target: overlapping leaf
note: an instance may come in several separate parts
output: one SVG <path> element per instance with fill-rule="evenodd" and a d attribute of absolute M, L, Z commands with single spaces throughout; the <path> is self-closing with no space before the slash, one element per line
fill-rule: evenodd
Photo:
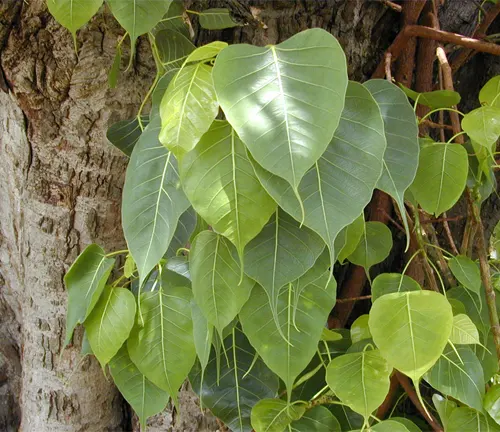
<path fill-rule="evenodd" d="M 191 312 L 193 324 L 193 332 L 195 348 L 200 365 L 203 379 L 203 373 L 208 364 L 213 338 L 213 325 L 208 323 L 201 310 L 194 300 L 191 301 Z"/>
<path fill-rule="evenodd" d="M 298 421 L 296 421 L 291 423 L 289 431 L 294 432 L 341 432 L 342 430 L 338 421 L 326 407 L 322 406 L 317 406 L 307 411 Z"/>
<path fill-rule="evenodd" d="M 161 102 L 166 91 L 172 80 L 176 75 L 178 71 L 177 69 L 170 69 L 159 79 L 154 90 L 153 91 L 151 99 L 151 109 L 150 116 L 151 120 L 155 117 L 160 115 L 160 108 Z"/>
<path fill-rule="evenodd" d="M 483 406 L 484 404 L 484 408 L 495 422 L 500 425 L 500 385 L 496 384 L 489 388 L 485 396 Z"/>
<path fill-rule="evenodd" d="M 496 424 L 492 419 L 481 413 L 473 409 L 466 407 L 458 407 L 451 411 L 450 415 L 447 421 L 446 432 L 462 432 L 466 431 L 483 432 L 500 432 L 500 425 Z"/>
<path fill-rule="evenodd" d="M 494 106 L 482 106 L 466 114 L 463 118 L 461 124 L 462 128 L 472 140 L 488 149 L 497 141 L 500 135 L 500 107 Z"/>
<path fill-rule="evenodd" d="M 176 161 L 174 155 L 158 142 L 159 124 L 159 118 L 155 118 L 146 128 L 134 149 L 127 171 L 123 193 L 122 214 L 123 230 L 131 253 L 137 265 L 141 283 L 166 252 L 173 236 L 180 216 L 189 208 L 189 202 L 180 187 Z"/>
<path fill-rule="evenodd" d="M 167 12 L 163 17 L 156 25 L 152 30 L 152 33 L 155 34 L 160 31 L 166 29 L 173 30 L 178 32 L 185 36 L 186 38 L 190 38 L 190 33 L 189 28 L 184 19 L 184 14 L 185 12 L 182 0 L 173 0 L 170 5 Z"/>
<path fill-rule="evenodd" d="M 458 314 L 453 317 L 453 323 L 452 332 L 450 336 L 450 343 L 466 345 L 471 344 L 480 344 L 480 338 L 479 333 L 477 328 L 468 315 L 464 314 Z"/>
<path fill-rule="evenodd" d="M 365 225 L 364 214 L 361 214 L 355 221 L 350 224 L 343 229 L 336 238 L 334 243 L 335 251 L 338 251 L 338 261 L 343 264 L 347 257 L 352 254 L 360 242 L 363 235 L 365 229 Z"/>
<path fill-rule="evenodd" d="M 293 421 L 299 420 L 305 412 L 305 405 L 288 405 L 287 402 L 279 399 L 264 399 L 257 403 L 252 410 L 251 417 L 251 423 L 255 431 L 256 432 L 282 432 Z"/>
<path fill-rule="evenodd" d="M 218 113 L 218 104 L 212 80 L 212 67 L 200 63 L 186 66 L 172 79 L 162 100 L 160 108 L 160 114 L 162 122 L 162 128 L 159 140 L 178 157 L 182 157 L 186 153 L 194 148 L 202 136 L 209 128 Z"/>
<path fill-rule="evenodd" d="M 47 6 L 49 11 L 59 23 L 69 30 L 72 34 L 74 39 L 76 40 L 76 31 L 88 22 L 99 9 L 103 3 L 103 0 L 47 0 Z"/>
<path fill-rule="evenodd" d="M 180 167 L 183 188 L 190 201 L 195 209 L 207 223 L 211 225 L 215 231 L 225 236 L 235 245 L 239 255 L 242 259 L 244 248 L 262 229 L 276 209 L 276 204 L 261 185 L 255 174 L 246 152 L 244 145 L 238 137 L 229 123 L 225 121 L 215 121 L 196 147 L 183 158 Z"/>
<path fill-rule="evenodd" d="M 500 75 L 496 75 L 496 76 L 492 78 L 484 85 L 479 94 L 479 100 L 482 104 L 486 104 L 491 106 L 500 107 Z"/>
<path fill-rule="evenodd" d="M 158 32 L 155 36 L 155 42 L 160 62 L 167 73 L 170 70 L 180 68 L 191 53 L 195 50 L 195 46 L 187 37 L 175 30 L 166 29 Z"/>
<path fill-rule="evenodd" d="M 212 9 L 207 9 L 200 12 L 199 17 L 200 27 L 210 30 L 216 30 L 220 29 L 231 28 L 240 25 L 234 21 L 230 14 L 229 10 L 225 8 L 210 8 Z"/>
<path fill-rule="evenodd" d="M 422 290 L 420 286 L 415 280 L 408 276 L 398 273 L 382 273 L 376 277 L 373 281 L 371 289 L 372 295 L 372 302 L 373 302 L 383 295 L 392 293 L 401 292 L 417 291 Z"/>
<path fill-rule="evenodd" d="M 193 233 L 197 223 L 197 215 L 193 208 L 189 207 L 179 218 L 175 231 L 166 253 L 165 256 L 167 258 L 176 256 L 178 249 L 186 246 L 189 241 L 191 236 Z"/>
<path fill-rule="evenodd" d="M 419 104 L 424 105 L 432 109 L 449 108 L 460 103 L 461 98 L 460 94 L 454 91 L 448 90 L 439 90 L 428 92 L 417 92 L 404 86 L 405 85 L 400 84 L 401 88 L 407 96 Z"/>
<path fill-rule="evenodd" d="M 347 85 L 347 72 L 344 53 L 336 39 L 324 30 L 317 28 L 304 31 L 275 46 L 259 47 L 243 44 L 231 45 L 218 55 L 214 69 L 214 82 L 220 104 L 227 118 L 259 164 L 272 173 L 286 180 L 297 194 L 299 184 L 302 178 L 324 152 L 331 139 L 340 119 Z"/>

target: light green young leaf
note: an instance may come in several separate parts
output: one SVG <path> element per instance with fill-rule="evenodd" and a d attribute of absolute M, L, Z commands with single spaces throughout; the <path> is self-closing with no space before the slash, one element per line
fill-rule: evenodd
<path fill-rule="evenodd" d="M 416 291 L 420 291 L 421 289 L 420 285 L 415 280 L 408 276 L 397 273 L 382 273 L 376 277 L 373 281 L 371 289 L 372 297 L 372 302 L 384 295 L 392 293 Z"/>
<path fill-rule="evenodd" d="M 335 331 L 325 328 L 324 327 L 322 333 L 321 338 L 321 340 L 331 342 L 339 341 L 343 339 L 343 335 Z"/>
<path fill-rule="evenodd" d="M 408 428 L 403 424 L 399 422 L 391 420 L 385 420 L 370 427 L 372 432 L 410 432 Z"/>
<path fill-rule="evenodd" d="M 207 9 L 199 13 L 199 18 L 200 26 L 205 29 L 212 30 L 224 29 L 229 28 L 235 27 L 240 25 L 239 23 L 234 21 L 231 16 L 229 10 L 225 8 L 214 8 L 210 9 Z"/>
<path fill-rule="evenodd" d="M 187 37 L 175 30 L 166 29 L 158 32 L 155 36 L 155 42 L 160 62 L 167 73 L 169 70 L 180 68 L 184 63 L 188 57 L 196 48 L 195 46 Z"/>
<path fill-rule="evenodd" d="M 382 403 L 389 390 L 392 368 L 380 354 L 379 350 L 365 350 L 362 352 L 342 355 L 333 359 L 327 367 L 326 382 L 340 400 L 368 420 L 373 411 L 377 409 Z"/>
<path fill-rule="evenodd" d="M 193 62 L 197 62 L 209 60 L 215 58 L 222 50 L 229 45 L 225 42 L 219 41 L 215 41 L 208 44 L 199 47 L 194 50 L 186 59 L 186 63 Z"/>
<path fill-rule="evenodd" d="M 460 103 L 461 98 L 460 94 L 454 91 L 448 90 L 439 90 L 428 92 L 422 92 L 420 93 L 408 88 L 401 84 L 399 84 L 400 87 L 407 96 L 416 102 L 418 99 L 418 104 L 426 106 L 432 109 L 449 108 L 456 105 Z"/>
<path fill-rule="evenodd" d="M 446 432 L 462 432 L 466 431 L 483 432 L 500 432 L 500 425 L 496 424 L 492 419 L 481 413 L 473 409 L 466 407 L 458 407 L 452 411 L 447 422 Z"/>
<path fill-rule="evenodd" d="M 109 364 L 110 372 L 114 382 L 121 394 L 130 405 L 138 416 L 142 428 L 146 429 L 146 423 L 148 418 L 162 411 L 167 405 L 169 398 L 169 394 L 156 386 L 143 375 L 131 360 L 128 353 L 126 344 L 124 344 Z"/>
<path fill-rule="evenodd" d="M 342 230 L 337 237 L 334 242 L 335 246 L 335 251 L 338 251 L 338 260 L 342 265 L 347 258 L 347 257 L 352 254 L 360 242 L 364 232 L 365 227 L 364 214 L 361 214 L 360 216 Z"/>
<path fill-rule="evenodd" d="M 300 228 L 299 223 L 294 220 L 279 207 L 262 231 L 250 242 L 245 251 L 244 259 L 245 265 L 244 270 L 247 275 L 259 283 L 267 295 L 270 308 L 275 323 L 278 327 L 278 307 L 280 292 L 283 286 L 287 291 L 289 283 L 301 277 L 314 265 L 324 248 L 324 244 L 319 236 L 312 231 L 305 227 Z M 327 269 L 323 267 L 319 275 Z"/>
<path fill-rule="evenodd" d="M 114 258 L 107 258 L 103 249 L 99 246 L 95 244 L 91 244 L 82 252 L 74 262 L 64 277 L 64 281 L 68 292 L 68 302 L 66 324 L 66 329 L 65 346 L 69 343 L 72 337 L 74 329 L 78 323 L 83 323 L 89 315 L 99 299 L 115 263 Z"/>
<path fill-rule="evenodd" d="M 466 114 L 463 118 L 461 124 L 462 128 L 472 140 L 485 147 L 489 148 L 493 143 L 497 141 L 500 135 L 500 107 L 496 106 L 483 106 Z"/>
<path fill-rule="evenodd" d="M 341 432 L 342 430 L 338 421 L 326 407 L 322 406 L 317 406 L 307 411 L 299 420 L 298 420 L 291 423 L 289 431 L 294 432 Z"/>
<path fill-rule="evenodd" d="M 135 53 L 135 46 L 137 38 L 153 29 L 155 26 L 167 12 L 172 0 L 106 0 L 114 16 L 123 28 L 128 32 L 131 44 L 131 60 Z"/>
<path fill-rule="evenodd" d="M 104 290 L 99 300 L 85 321 L 84 326 L 93 352 L 103 368 L 116 354 L 128 337 L 135 321 L 136 303 L 134 296 L 130 291 L 124 288 L 113 288 L 108 286 Z"/>
<path fill-rule="evenodd" d="M 50 13 L 59 23 L 70 31 L 75 41 L 76 41 L 76 31 L 87 23 L 97 12 L 103 3 L 103 0 L 47 0 L 47 6 Z"/>
<path fill-rule="evenodd" d="M 162 122 L 162 129 L 160 135 L 160 141 L 178 157 L 182 157 L 186 153 L 193 149 L 205 132 L 207 132 L 216 116 L 219 108 L 212 80 L 212 67 L 199 63 L 194 65 L 189 65 L 180 70 L 170 83 L 162 100 L 160 108 L 160 114 Z"/>
<path fill-rule="evenodd" d="M 193 335 L 193 324 L 191 314 L 191 303 L 192 294 L 190 289 L 177 283 L 170 283 L 169 280 L 174 274 L 167 270 L 163 270 L 160 289 L 156 291 L 143 293 L 141 300 L 142 326 L 139 317 L 134 327 L 127 342 L 128 351 L 133 362 L 138 368 L 149 380 L 169 394 L 177 407 L 178 405 L 177 394 L 180 386 L 186 378 L 196 359 L 196 353 Z"/>
<path fill-rule="evenodd" d="M 500 425 L 500 384 L 495 384 L 489 388 L 484 398 L 484 402 L 483 404 L 484 408 L 495 422 Z"/>
<path fill-rule="evenodd" d="M 306 367 L 316 352 L 321 335 L 329 314 L 335 303 L 336 295 L 336 284 L 329 271 L 327 266 L 317 264 L 302 277 L 292 283 L 287 284 L 280 289 L 276 304 L 278 314 L 277 318 L 279 329 L 277 327 L 266 291 L 259 285 L 255 286 L 249 299 L 240 312 L 240 320 L 244 331 L 260 356 L 264 361 L 284 382 L 290 397 L 292 387 L 295 380 Z"/>
<path fill-rule="evenodd" d="M 304 205 L 305 213 L 304 225 L 312 229 L 321 236 L 330 249 L 332 265 L 335 260 L 335 256 L 343 244 L 341 230 L 356 220 L 370 200 L 382 169 L 382 161 L 386 144 L 382 119 L 379 108 L 368 90 L 360 84 L 351 81 L 348 85 L 344 107 L 339 125 L 330 144 L 315 165 L 306 173 L 299 186 L 299 193 Z M 256 173 L 264 187 L 283 209 L 297 220 L 302 222 L 301 204 L 288 183 L 279 177 L 270 173 L 254 162 Z M 340 240 L 333 244 L 339 234 Z"/>
<path fill-rule="evenodd" d="M 207 366 L 209 360 L 213 336 L 213 325 L 208 323 L 201 310 L 195 301 L 191 300 L 191 313 L 193 324 L 193 331 L 195 348 L 201 367 L 201 371 L 203 372 Z"/>
<path fill-rule="evenodd" d="M 189 207 L 179 218 L 176 229 L 166 253 L 164 257 L 167 258 L 171 258 L 176 256 L 179 249 L 185 247 L 190 240 L 190 238 L 193 233 L 197 223 L 197 215 L 193 208 Z"/>
<path fill-rule="evenodd" d="M 182 184 L 185 192 L 193 206 L 203 219 L 217 232 L 228 238 L 236 247 L 239 257 L 243 259 L 243 252 L 245 247 L 262 229 L 276 209 L 276 204 L 261 185 L 248 158 L 244 145 L 228 122 L 216 120 L 194 149 L 185 155 L 180 166 Z"/>
<path fill-rule="evenodd" d="M 465 346 L 458 346 L 454 348 L 448 344 L 443 353 L 437 362 L 426 374 L 424 378 L 429 384 L 437 390 L 481 412 L 483 404 L 483 398 L 485 390 L 485 385 L 481 363 L 471 349 Z"/>
<path fill-rule="evenodd" d="M 373 340 L 386 360 L 398 370 L 410 377 L 416 383 L 428 371 L 439 358 L 443 351 L 451 333 L 453 318 L 451 306 L 443 295 L 432 291 L 413 291 L 409 292 L 388 294 L 377 299 L 374 303 L 370 312 L 369 325 Z"/>
<path fill-rule="evenodd" d="M 368 322 L 369 314 L 363 314 L 356 319 L 352 324 L 350 330 L 351 340 L 353 344 L 358 342 L 364 339 L 371 339 L 371 334 L 368 326 Z"/>
<path fill-rule="evenodd" d="M 194 240 L 190 254 L 190 274 L 191 272 L 194 298 L 209 323 L 213 325 L 221 336 L 225 327 L 231 323 L 248 299 L 255 282 L 245 275 L 240 282 L 241 273 L 240 266 L 233 256 L 235 250 L 226 238 L 211 231 L 203 231 Z"/>
<path fill-rule="evenodd" d="M 135 147 L 127 169 L 123 193 L 122 212 L 123 231 L 131 254 L 136 262 L 141 285 L 148 274 L 164 255 L 168 248 L 174 234 L 179 218 L 189 207 L 189 203 L 180 186 L 177 164 L 174 155 L 158 142 L 159 124 L 159 118 L 155 118 L 144 131 Z"/>
<path fill-rule="evenodd" d="M 450 340 L 451 343 L 464 345 L 475 344 L 481 344 L 478 330 L 476 326 L 468 315 L 461 313 L 453 317 L 453 325 Z"/>
<path fill-rule="evenodd" d="M 468 157 L 467 152 L 463 146 L 452 143 L 436 143 L 425 145 L 420 152 L 419 164 L 416 177 L 411 187 L 413 194 L 418 202 L 426 212 L 436 215 L 436 216 L 448 210 L 458 201 L 464 190 L 466 183 L 468 171 Z"/>
<path fill-rule="evenodd" d="M 354 251 L 347 259 L 354 264 L 364 267 L 367 274 L 372 266 L 381 262 L 387 258 L 392 248 L 392 235 L 390 230 L 387 226 L 380 222 L 365 222 L 365 231 L 363 234 L 359 243 Z"/>
<path fill-rule="evenodd" d="M 479 101 L 483 104 L 489 105 L 491 106 L 500 108 L 500 75 L 496 75 L 496 76 L 490 79 L 483 87 L 480 91 L 479 96 Z"/>
<path fill-rule="evenodd" d="M 203 375 L 200 364 L 196 364 L 190 374 L 190 381 L 194 391 L 200 396 L 202 405 L 208 408 L 234 432 L 252 432 L 250 419 L 252 407 L 261 400 L 276 397 L 279 386 L 279 379 L 265 364 L 260 358 L 255 359 L 256 353 L 241 330 L 236 326 L 231 333 L 224 339 L 224 347 L 227 357 L 222 359 L 218 365 L 215 349 L 212 349 L 208 365 Z"/>
<path fill-rule="evenodd" d="M 343 107 L 348 80 L 344 53 L 338 41 L 325 30 L 314 28 L 298 33 L 279 45 L 263 47 L 241 44 L 230 45 L 217 56 L 214 68 L 214 82 L 219 102 L 227 118 L 258 163 L 266 170 L 286 180 L 297 196 L 300 180 L 325 151 L 338 125 Z"/>
<path fill-rule="evenodd" d="M 136 270 L 136 266 L 135 262 L 130 254 L 128 254 L 125 261 L 123 270 L 125 278 L 131 278 Z"/>
<path fill-rule="evenodd" d="M 419 427 L 413 422 L 407 418 L 401 417 L 391 417 L 390 421 L 400 423 L 407 428 L 408 432 L 422 432 L 422 429 Z"/>
<path fill-rule="evenodd" d="M 265 399 L 258 402 L 253 408 L 251 414 L 251 422 L 252 426 L 256 432 L 283 432 L 288 425 L 292 422 L 300 419 L 305 412 L 305 405 L 288 405 L 287 402 L 279 399 Z"/>
<path fill-rule="evenodd" d="M 140 127 L 136 116 L 132 119 L 119 121 L 111 125 L 106 132 L 106 137 L 110 143 L 119 149 L 126 155 L 130 157 L 134 148 L 142 133 L 142 131 Z M 144 127 L 148 126 L 149 120 L 148 116 L 141 116 L 141 121 Z"/>
<path fill-rule="evenodd" d="M 377 183 L 377 187 L 393 197 L 399 208 L 407 234 L 407 238 L 409 243 L 409 231 L 404 203 L 405 192 L 412 183 L 416 175 L 419 157 L 418 129 L 415 114 L 404 93 L 396 86 L 386 80 L 369 80 L 364 85 L 372 94 L 379 106 L 384 122 L 385 134 L 387 142 L 387 147 L 384 157 L 384 165 L 382 175 Z"/>
<path fill-rule="evenodd" d="M 480 271 L 477 264 L 468 257 L 464 255 L 458 255 L 449 260 L 448 263 L 450 270 L 461 285 L 479 295 L 481 288 L 481 278 Z"/>

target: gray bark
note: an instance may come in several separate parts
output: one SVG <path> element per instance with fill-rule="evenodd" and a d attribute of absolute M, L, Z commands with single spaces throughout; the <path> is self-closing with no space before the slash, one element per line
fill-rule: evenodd
<path fill-rule="evenodd" d="M 109 377 L 105 378 L 97 363 L 90 358 L 82 359 L 79 353 L 81 333 L 77 332 L 73 345 L 61 353 L 64 334 L 66 299 L 62 276 L 85 245 L 95 241 L 110 251 L 124 248 L 120 221 L 121 192 L 127 159 L 105 141 L 105 131 L 111 123 L 134 115 L 154 75 L 154 67 L 146 40 L 140 41 L 134 66 L 127 72 L 122 71 L 118 87 L 114 90 L 108 89 L 107 74 L 113 60 L 116 43 L 124 32 L 104 9 L 78 34 L 79 54 L 75 55 L 70 34 L 55 22 L 46 10 L 45 0 L 3 0 L 0 8 L 0 95 L 0 285 L 0 430 L 14 431 L 20 426 L 24 432 L 101 431 L 124 431 L 138 428 Z M 200 10 L 206 7 L 228 7 L 249 25 L 231 30 L 209 32 L 200 30 L 193 19 L 197 44 L 217 39 L 262 45 L 279 42 L 306 28 L 323 27 L 338 37 L 347 55 L 350 77 L 357 80 L 367 79 L 398 30 L 399 15 L 376 1 L 352 0 L 252 1 L 205 0 L 184 2 L 192 9 Z M 183 408 L 179 414 L 168 410 L 152 419 L 150 431 L 216 431 L 219 427 L 211 416 L 203 416 L 192 393 L 184 391 L 181 397 Z M 472 21 L 474 7 L 469 5 L 458 14 L 450 5 L 443 12 L 443 23 L 455 31 L 467 31 L 463 24 Z M 475 78 L 484 63 L 493 71 L 491 57 L 478 56 L 461 74 L 460 89 L 473 82 L 487 80 L 483 71 L 481 80 Z"/>

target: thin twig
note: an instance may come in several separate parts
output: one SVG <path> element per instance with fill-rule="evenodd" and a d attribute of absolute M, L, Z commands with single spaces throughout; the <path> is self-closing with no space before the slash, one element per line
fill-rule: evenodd
<path fill-rule="evenodd" d="M 393 2 L 389 0 L 379 0 L 380 2 L 397 12 L 402 12 L 402 6 Z"/>
<path fill-rule="evenodd" d="M 385 55 L 385 72 L 386 80 L 390 82 L 392 82 L 391 63 L 392 54 L 389 52 L 388 51 Z"/>
<path fill-rule="evenodd" d="M 455 255 L 458 255 L 459 253 L 452 235 L 448 222 L 449 218 L 448 219 L 446 213 L 443 213 L 444 218 L 442 218 L 442 222 L 448 242 L 452 251 Z"/>
<path fill-rule="evenodd" d="M 345 303 L 354 302 L 362 300 L 367 300 L 372 298 L 372 296 L 370 295 L 363 295 L 365 296 L 361 296 L 350 298 L 343 298 L 337 299 L 336 303 Z"/>

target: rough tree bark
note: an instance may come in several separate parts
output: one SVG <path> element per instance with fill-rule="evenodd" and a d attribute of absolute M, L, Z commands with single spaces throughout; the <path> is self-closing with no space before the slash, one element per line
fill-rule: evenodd
<path fill-rule="evenodd" d="M 124 247 L 120 223 L 120 204 L 126 158 L 106 142 L 105 130 L 112 122 L 133 116 L 154 75 L 153 64 L 146 40 L 140 40 L 134 67 L 121 75 L 117 90 L 108 89 L 107 74 L 113 59 L 115 46 L 123 31 L 104 8 L 78 35 L 78 57 L 74 52 L 70 35 L 52 19 L 45 7 L 45 0 L 2 0 L 0 7 L 0 208 L 0 413 L 0 430 L 13 431 L 20 426 L 24 432 L 101 431 L 127 431 L 135 428 L 129 410 L 110 381 L 106 379 L 96 362 L 79 356 L 81 333 L 77 332 L 73 345 L 61 353 L 65 320 L 66 296 L 62 278 L 70 263 L 88 243 L 97 242 L 110 251 Z M 281 41 L 306 28 L 323 27 L 338 37 L 347 55 L 350 77 L 359 81 L 368 78 L 398 30 L 400 18 L 397 12 L 376 1 L 356 0 L 288 0 L 270 1 L 204 0 L 184 2 L 191 9 L 200 10 L 207 7 L 227 7 L 249 24 L 232 30 L 214 32 L 200 31 L 194 18 L 196 41 L 200 44 L 216 39 L 262 45 Z M 151 430 L 214 431 L 219 427 L 210 417 L 203 417 L 190 392 L 184 391 L 182 398 L 184 408 L 178 416 L 169 409 L 153 420 Z M 467 16 L 451 30 L 460 32 L 473 18 L 474 3 L 470 2 Z M 463 81 L 470 80 L 485 60 L 478 55 Z M 450 23 L 457 13 L 444 11 Z"/>

